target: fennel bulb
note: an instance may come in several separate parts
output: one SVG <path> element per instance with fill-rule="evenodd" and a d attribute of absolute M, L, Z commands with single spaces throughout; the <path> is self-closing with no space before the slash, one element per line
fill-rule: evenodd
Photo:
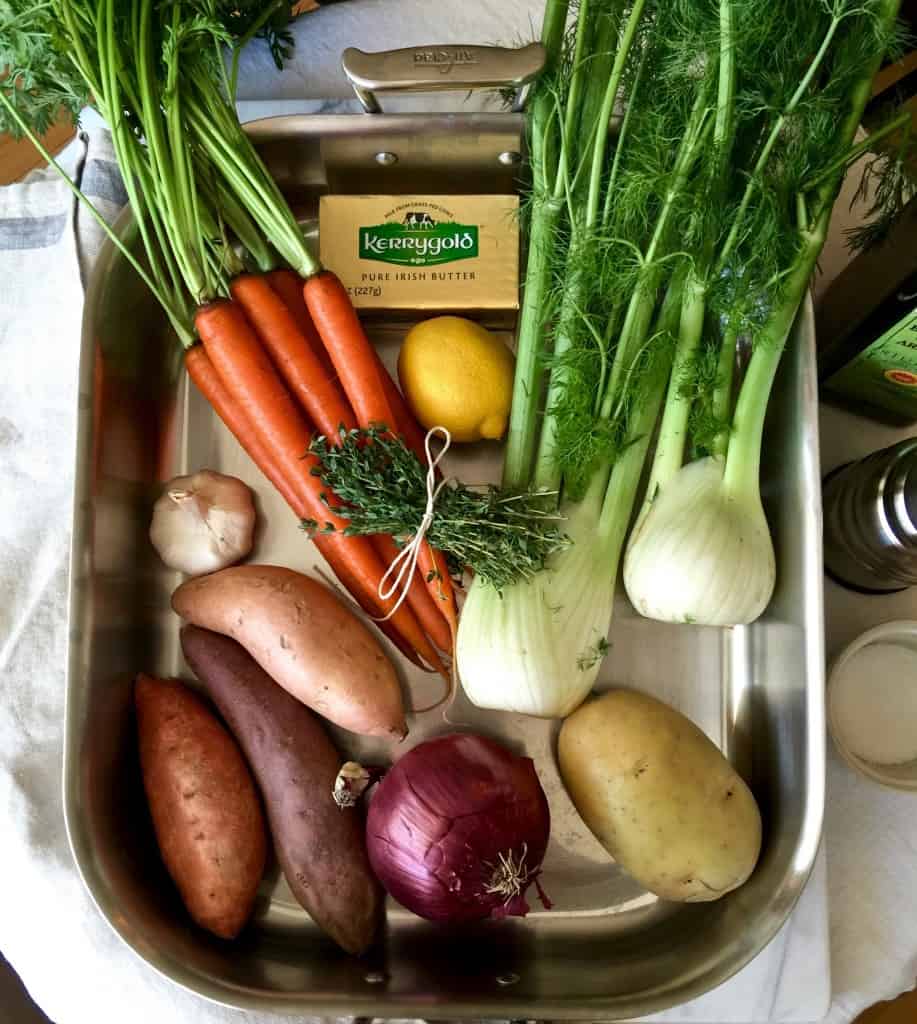
<path fill-rule="evenodd" d="M 718 14 L 717 88 L 710 146 L 689 190 L 696 217 L 682 244 L 689 255 L 690 274 L 684 289 L 671 375 L 645 500 L 624 559 L 624 583 L 635 608 L 646 616 L 667 621 L 727 626 L 753 621 L 766 607 L 776 582 L 774 553 L 759 494 L 759 466 L 765 415 L 781 354 L 824 242 L 832 208 L 846 167 L 852 162 L 857 122 L 870 96 L 870 82 L 894 36 L 899 0 L 795 6 L 801 18 L 790 31 L 781 19 L 766 20 L 765 5 L 723 0 L 707 9 L 711 18 Z M 754 347 L 742 381 L 734 381 L 738 334 L 750 335 Z M 760 88 L 774 99 L 762 107 L 755 98 Z M 688 4 L 681 10 L 696 16 L 701 5 Z M 894 201 L 884 214 L 895 217 Z M 762 38 L 774 31 L 770 45 Z"/>
<path fill-rule="evenodd" d="M 527 255 L 503 485 L 511 493 L 556 492 L 567 505 L 584 492 L 592 496 L 573 510 L 573 548 L 554 554 L 533 580 L 497 591 L 475 581 L 462 612 L 456 660 L 470 699 L 478 705 L 544 715 L 568 712 L 595 679 L 620 560 L 651 439 L 658 436 L 647 497 L 626 559 L 625 580 L 637 610 L 660 619 L 726 624 L 751 621 L 765 608 L 774 587 L 774 554 L 758 491 L 762 433 L 768 400 L 783 347 L 824 241 L 834 199 L 847 166 L 861 150 L 853 140 L 877 70 L 894 35 L 899 0 L 841 0 L 812 4 L 783 4 L 776 18 L 771 0 L 662 1 L 579 0 L 568 32 L 569 0 L 547 0 L 542 32 L 547 68 L 532 90 L 528 112 L 530 180 Z M 754 349 L 742 379 L 735 379 L 738 334 L 753 336 Z M 614 137 L 602 130 L 617 103 L 625 110 Z"/>
<path fill-rule="evenodd" d="M 514 583 L 499 590 L 475 578 L 464 603 L 457 634 L 456 653 L 459 675 L 468 698 L 478 707 L 505 710 L 541 717 L 564 717 L 582 702 L 595 682 L 607 646 L 606 637 L 614 600 L 615 574 L 609 571 L 608 560 L 597 553 L 595 538 L 599 523 L 599 511 L 591 500 L 572 507 L 566 525 L 571 545 L 547 559 L 546 568 L 531 579 Z"/>
<path fill-rule="evenodd" d="M 680 467 L 651 503 L 631 537 L 624 562 L 624 584 L 635 610 L 648 617 L 669 622 L 724 626 L 751 623 L 764 611 L 774 590 L 776 575 L 774 549 L 757 487 L 739 489 L 726 485 L 723 460 L 710 456 Z"/>

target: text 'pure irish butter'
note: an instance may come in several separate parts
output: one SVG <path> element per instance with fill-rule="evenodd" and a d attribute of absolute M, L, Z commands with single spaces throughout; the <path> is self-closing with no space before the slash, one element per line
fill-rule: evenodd
<path fill-rule="evenodd" d="M 320 199 L 320 261 L 341 278 L 357 308 L 398 311 L 421 310 L 454 311 L 483 310 L 513 310 L 518 308 L 518 197 L 501 195 L 471 196 L 369 196 L 327 195 Z"/>

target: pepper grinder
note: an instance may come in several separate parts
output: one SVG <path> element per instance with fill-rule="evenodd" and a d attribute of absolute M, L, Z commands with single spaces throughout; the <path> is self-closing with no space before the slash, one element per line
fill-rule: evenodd
<path fill-rule="evenodd" d="M 903 590 L 917 583 L 917 440 L 916 436 L 878 451 L 863 459 L 844 465 L 825 478 L 823 488 L 825 570 L 838 582 L 854 589 L 871 593 L 885 593 Z"/>

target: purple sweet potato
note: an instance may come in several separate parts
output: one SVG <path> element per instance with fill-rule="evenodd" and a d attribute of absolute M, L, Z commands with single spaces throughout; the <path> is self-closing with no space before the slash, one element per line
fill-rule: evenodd
<path fill-rule="evenodd" d="M 366 853 L 364 820 L 360 808 L 339 809 L 331 794 L 342 760 L 316 715 L 272 680 L 242 646 L 226 636 L 191 625 L 181 630 L 182 647 L 190 666 L 241 745 L 261 790 L 278 860 L 294 896 L 325 932 L 349 953 L 361 953 L 370 946 L 379 923 L 382 900 L 381 889 L 372 874 Z"/>

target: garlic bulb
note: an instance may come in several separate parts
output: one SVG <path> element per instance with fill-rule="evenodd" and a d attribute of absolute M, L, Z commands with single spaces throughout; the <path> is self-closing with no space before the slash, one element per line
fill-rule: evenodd
<path fill-rule="evenodd" d="M 214 572 L 236 563 L 248 555 L 252 548 L 255 511 L 251 490 L 241 480 L 208 470 L 203 470 L 189 476 L 176 477 L 167 484 L 164 492 L 155 504 L 149 533 L 151 542 L 164 563 L 171 568 L 193 576 Z"/>
<path fill-rule="evenodd" d="M 724 626 L 751 623 L 764 611 L 772 595 L 776 578 L 775 557 L 770 533 L 756 486 L 730 489 L 724 481 L 723 460 L 709 456 L 684 466 L 664 485 L 630 539 L 622 572 L 627 593 L 636 610 L 645 617 L 672 622 Z"/>

